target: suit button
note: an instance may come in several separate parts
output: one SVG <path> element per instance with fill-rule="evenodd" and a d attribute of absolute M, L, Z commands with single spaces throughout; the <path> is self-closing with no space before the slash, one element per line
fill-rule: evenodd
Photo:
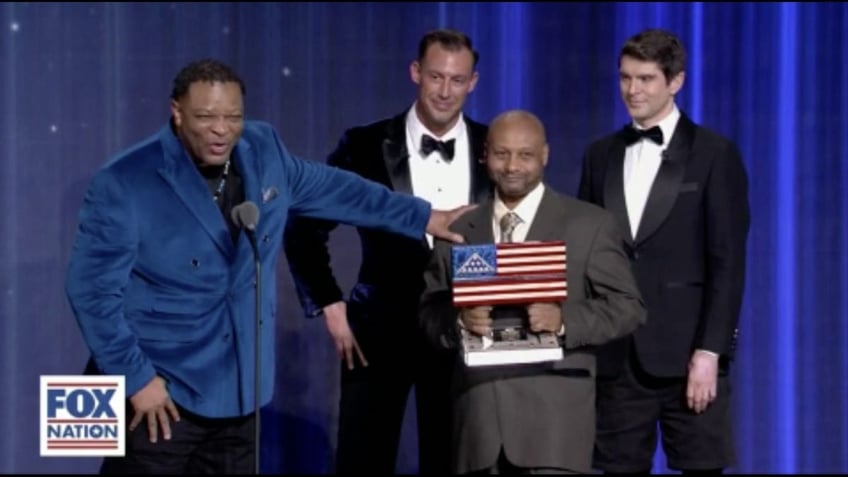
<path fill-rule="evenodd" d="M 229 341 L 230 338 L 230 334 L 228 333 L 223 336 L 223 341 Z"/>
<path fill-rule="evenodd" d="M 632 254 L 632 260 L 637 261 L 639 258 L 639 253 L 637 251 L 633 251 Z"/>

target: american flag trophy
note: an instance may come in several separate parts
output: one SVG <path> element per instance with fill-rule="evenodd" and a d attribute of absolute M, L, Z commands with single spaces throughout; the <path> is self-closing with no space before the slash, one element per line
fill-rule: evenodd
<path fill-rule="evenodd" d="M 567 265 L 566 244 L 562 241 L 531 241 L 526 242 L 468 245 L 454 245 L 451 250 L 453 303 L 455 307 L 492 306 L 493 330 L 492 336 L 481 337 L 462 329 L 464 360 L 469 366 L 522 363 L 555 360 L 562 358 L 562 349 L 554 333 L 532 333 L 527 330 L 526 306 L 532 303 L 547 302 L 564 302 L 567 298 Z"/>

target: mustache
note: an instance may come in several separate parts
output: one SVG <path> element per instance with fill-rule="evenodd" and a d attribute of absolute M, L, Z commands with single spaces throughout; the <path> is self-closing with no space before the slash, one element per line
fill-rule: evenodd
<path fill-rule="evenodd" d="M 523 178 L 527 176 L 527 174 L 522 172 L 520 173 L 498 173 L 497 176 L 500 177 L 508 179 L 517 178 Z"/>

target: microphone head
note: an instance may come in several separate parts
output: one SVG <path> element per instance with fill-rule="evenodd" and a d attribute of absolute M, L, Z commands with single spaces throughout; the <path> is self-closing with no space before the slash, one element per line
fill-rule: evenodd
<path fill-rule="evenodd" d="M 255 230 L 259 217 L 259 210 L 255 203 L 251 201 L 246 201 L 234 207 L 231 211 L 231 218 L 235 225 L 239 227 L 251 231 Z"/>

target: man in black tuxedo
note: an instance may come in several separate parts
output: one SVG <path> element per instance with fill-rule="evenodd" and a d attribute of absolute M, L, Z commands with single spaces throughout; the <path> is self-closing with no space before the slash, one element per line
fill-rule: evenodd
<path fill-rule="evenodd" d="M 626 244 L 635 275 L 648 310 L 647 323 L 629 336 L 598 349 L 598 423 L 594 466 L 608 473 L 645 473 L 650 471 L 657 442 L 657 421 L 661 427 L 663 448 L 670 468 L 690 472 L 719 472 L 734 463 L 728 372 L 737 337 L 737 327 L 745 279 L 746 244 L 749 226 L 748 178 L 737 147 L 729 140 L 695 123 L 676 107 L 675 97 L 685 80 L 685 51 L 679 39 L 663 30 L 646 30 L 628 39 L 619 54 L 620 92 L 632 121 L 624 129 L 592 143 L 585 153 L 579 197 L 612 210 L 629 236 Z"/>
<path fill-rule="evenodd" d="M 414 385 L 416 396 L 420 472 L 443 474 L 450 471 L 450 412 L 449 382 L 455 354 L 431 348 L 418 327 L 417 306 L 424 287 L 423 272 L 432 250 L 432 236 L 423 236 L 418 240 L 360 227 L 362 261 L 357 282 L 346 302 L 331 269 L 327 241 L 335 223 L 305 219 L 291 220 L 286 239 L 286 252 L 301 304 L 309 317 L 322 314 L 343 361 L 335 473 L 394 473 L 407 398 Z M 418 87 L 418 95 L 411 108 L 391 118 L 347 130 L 326 162 L 402 192 L 424 198 L 437 207 L 441 204 L 463 205 L 477 202 L 491 195 L 492 189 L 482 157 L 487 127 L 464 116 L 462 111 L 467 95 L 476 87 L 478 54 L 465 34 L 449 30 L 439 30 L 428 33 L 420 40 L 418 58 L 410 64 L 411 79 Z"/>

